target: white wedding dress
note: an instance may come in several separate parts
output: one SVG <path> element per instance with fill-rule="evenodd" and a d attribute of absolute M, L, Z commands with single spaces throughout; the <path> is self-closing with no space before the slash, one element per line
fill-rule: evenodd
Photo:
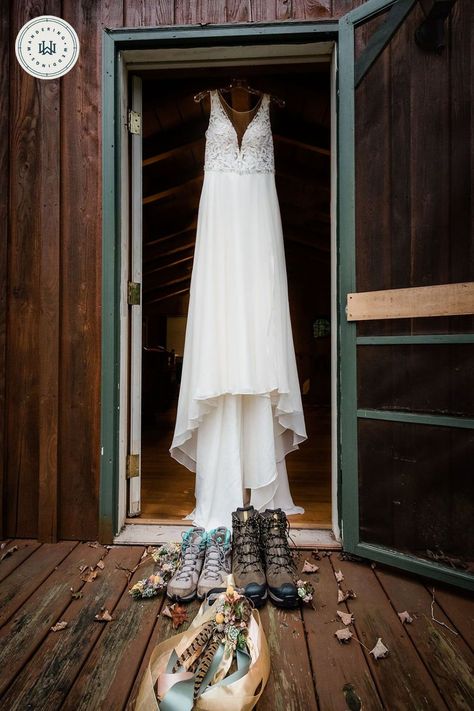
<path fill-rule="evenodd" d="M 298 379 L 289 310 L 286 268 L 280 212 L 275 183 L 273 143 L 269 111 L 270 97 L 264 94 L 239 146 L 237 133 L 217 91 L 211 91 L 211 111 L 206 137 L 204 180 L 200 200 L 181 382 L 174 435 L 170 449 L 170 455 L 196 474 L 196 508 L 187 518 L 208 530 L 221 525 L 231 528 L 231 512 L 244 503 L 244 489 L 251 489 L 250 503 L 258 510 L 281 508 L 288 514 L 303 513 L 304 509 L 294 505 L 289 488 L 285 456 L 307 438 Z"/>

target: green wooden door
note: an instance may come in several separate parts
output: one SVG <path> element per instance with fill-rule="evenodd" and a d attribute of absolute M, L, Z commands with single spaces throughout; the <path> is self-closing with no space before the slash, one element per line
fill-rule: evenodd
<path fill-rule="evenodd" d="M 474 371 L 473 264 L 469 231 L 469 206 L 465 188 L 469 183 L 469 112 L 464 67 L 469 60 L 468 42 L 464 39 L 462 9 L 457 9 L 446 25 L 448 49 L 440 55 L 424 53 L 415 43 L 415 30 L 423 20 L 422 8 L 412 0 L 370 0 L 340 19 L 338 54 L 339 77 L 338 120 L 339 349 L 340 355 L 339 432 L 341 483 L 341 515 L 344 550 L 471 589 L 474 585 L 473 485 L 474 439 Z"/>

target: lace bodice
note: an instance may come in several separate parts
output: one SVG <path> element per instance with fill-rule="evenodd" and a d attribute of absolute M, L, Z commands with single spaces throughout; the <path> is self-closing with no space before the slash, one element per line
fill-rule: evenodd
<path fill-rule="evenodd" d="M 204 166 L 204 171 L 232 172 L 241 174 L 250 173 L 274 173 L 274 152 L 269 109 L 270 99 L 269 94 L 264 94 L 257 111 L 245 130 L 240 147 L 236 130 L 231 120 L 223 106 L 216 90 L 210 91 L 211 105 L 209 123 L 206 133 L 205 161 Z"/>

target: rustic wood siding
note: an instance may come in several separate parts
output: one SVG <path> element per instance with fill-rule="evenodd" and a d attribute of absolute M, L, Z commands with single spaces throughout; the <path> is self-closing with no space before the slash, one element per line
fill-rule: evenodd
<path fill-rule="evenodd" d="M 360 0 L 206 0 L 186 2 L 127 0 L 13 0 L 0 4 L 0 132 L 9 139 L 0 141 L 0 223 L 8 238 L 0 242 L 0 419 L 0 442 L 3 470 L 3 534 L 7 536 L 40 536 L 42 540 L 97 537 L 98 527 L 100 390 L 101 244 L 101 36 L 103 29 L 167 24 L 245 22 L 328 19 L 339 16 L 359 4 Z M 473 4 L 460 0 L 456 6 L 450 39 L 450 50 L 435 62 L 443 64 L 441 71 L 431 72 L 431 57 L 419 59 L 424 92 L 413 96 L 414 114 L 440 92 L 451 92 L 450 128 L 439 124 L 432 140 L 446 142 L 456 131 L 467 142 L 471 123 L 466 101 L 467 86 L 472 86 L 469 65 L 469 15 Z M 81 42 L 81 55 L 73 71 L 58 81 L 43 82 L 28 76 L 15 61 L 13 47 L 18 29 L 30 18 L 46 13 L 60 15 L 74 26 Z M 461 232 L 460 220 L 467 209 L 464 174 L 457 165 L 464 162 L 470 143 L 455 143 L 442 157 L 443 179 L 452 198 L 449 213 L 436 201 L 425 202 L 417 220 L 441 220 L 444 229 Z M 417 181 L 428 180 L 423 161 L 428 145 L 419 142 L 410 156 L 399 155 L 398 171 L 406 169 L 401 161 L 419 161 Z M 391 65 L 388 61 L 380 71 L 392 76 L 392 101 L 401 92 L 407 67 L 402 63 Z M 451 259 L 464 259 L 468 247 L 465 235 L 452 248 Z M 418 259 L 444 260 L 445 253 L 419 253 Z M 405 38 L 408 53 L 414 52 L 411 28 Z M 377 97 L 372 91 L 374 112 Z M 385 212 L 380 219 L 390 219 Z"/>

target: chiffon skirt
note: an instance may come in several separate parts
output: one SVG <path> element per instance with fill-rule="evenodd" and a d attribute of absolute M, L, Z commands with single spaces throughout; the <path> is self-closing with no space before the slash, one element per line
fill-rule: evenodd
<path fill-rule="evenodd" d="M 281 220 L 274 175 L 270 173 L 243 174 L 206 171 L 200 200 L 181 382 L 174 434 L 170 449 L 171 456 L 196 474 L 196 508 L 189 516 L 194 524 L 209 529 L 222 525 L 231 527 L 231 512 L 243 505 L 245 488 L 250 490 L 250 502 L 258 510 L 281 507 L 287 514 L 303 513 L 304 509 L 294 505 L 289 488 L 284 457 L 307 438 L 301 400 L 289 310 L 287 280 Z"/>

